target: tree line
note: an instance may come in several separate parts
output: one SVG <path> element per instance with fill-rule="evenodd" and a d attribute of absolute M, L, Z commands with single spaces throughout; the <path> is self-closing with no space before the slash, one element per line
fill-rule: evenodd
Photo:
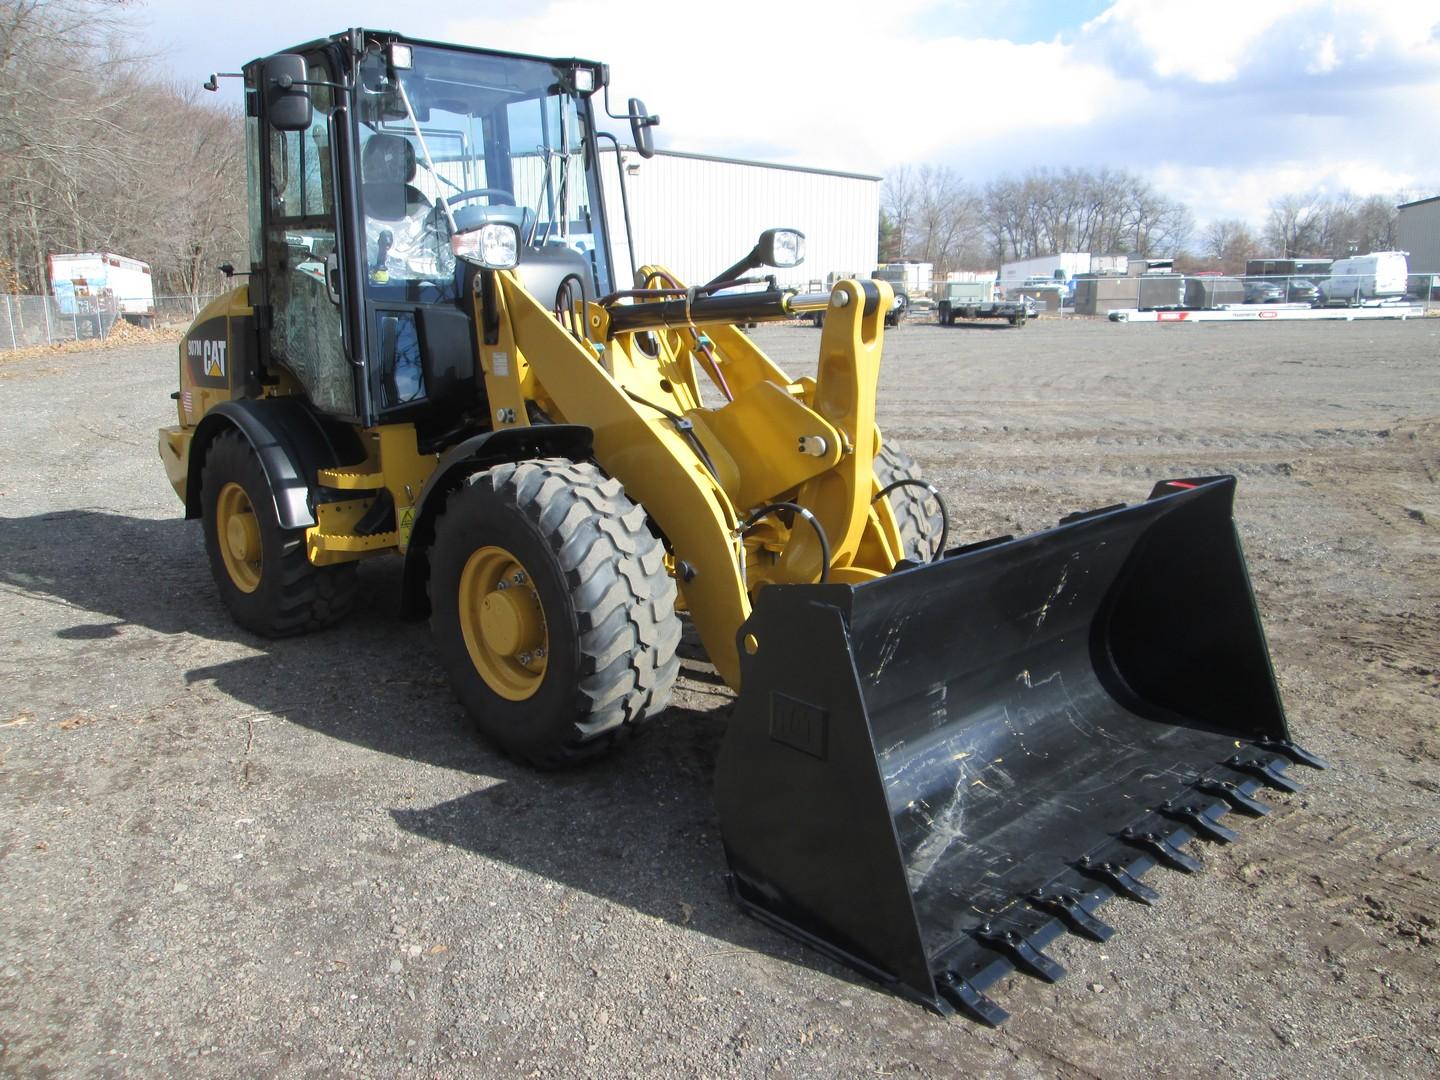
<path fill-rule="evenodd" d="M 103 251 L 133 256 L 150 264 L 157 295 L 203 295 L 220 289 L 215 267 L 224 260 L 247 265 L 244 128 L 237 110 L 201 100 L 202 90 L 183 88 L 147 74 L 150 59 L 127 45 L 138 37 L 132 7 L 124 0 L 0 0 L 0 289 L 17 293 L 47 292 L 47 257 L 53 253 Z"/>
<path fill-rule="evenodd" d="M 933 263 L 937 273 L 995 267 L 1004 262 L 1068 251 L 1175 258 L 1181 270 L 1212 269 L 1241 274 L 1248 259 L 1259 257 L 1335 257 L 1395 248 L 1396 204 L 1407 200 L 1404 192 L 1392 197 L 1287 193 L 1274 198 L 1258 231 L 1239 219 L 1216 220 L 1197 230 L 1189 207 L 1158 192 L 1147 179 L 1125 169 L 1035 168 L 1019 176 L 1005 175 L 982 185 L 967 182 L 948 167 L 927 165 L 899 167 L 886 176 L 881 192 L 880 250 L 882 262 L 909 259 Z"/>

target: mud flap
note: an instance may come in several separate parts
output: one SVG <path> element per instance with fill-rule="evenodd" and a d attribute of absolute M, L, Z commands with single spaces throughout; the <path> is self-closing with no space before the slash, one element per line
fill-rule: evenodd
<path fill-rule="evenodd" d="M 1288 766 L 1325 764 L 1291 743 L 1232 515 L 1233 476 L 1162 482 L 1145 503 L 1075 514 L 1050 531 L 957 549 L 937 563 L 902 570 L 865 585 L 772 586 L 762 590 L 741 633 L 742 688 L 717 765 L 717 799 L 733 894 L 747 912 L 941 1013 L 961 1012 L 993 1026 L 1008 1015 L 983 992 L 1014 969 L 1053 982 L 1064 970 L 1042 950 L 1065 931 L 1103 942 L 1111 932 L 1095 911 L 1112 896 L 1150 904 L 1158 894 L 1140 878 L 1157 864 L 1189 873 L 1201 864 L 1184 846 L 1192 839 L 1230 842 L 1224 814 L 1269 812 L 1255 794 L 1264 787 L 1295 790 Z"/>

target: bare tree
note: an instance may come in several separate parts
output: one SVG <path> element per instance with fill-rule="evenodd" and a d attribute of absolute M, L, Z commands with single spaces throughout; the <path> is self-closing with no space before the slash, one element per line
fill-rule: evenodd
<path fill-rule="evenodd" d="M 933 263 L 937 274 L 984 261 L 985 239 L 981 196 L 950 168 L 925 164 L 914 168 L 903 166 L 888 175 L 882 188 L 883 229 L 888 229 L 888 243 L 884 247 L 885 258 L 892 260 L 906 258 Z"/>
<path fill-rule="evenodd" d="M 158 289 L 197 292 L 196 260 L 243 252 L 245 210 L 242 119 L 234 112 L 199 104 L 192 95 L 147 77 L 142 58 L 120 43 L 133 39 L 133 5 L 121 0 L 0 0 L 0 193 L 5 209 L 0 219 L 0 261 L 9 271 L 11 288 L 34 292 L 46 291 L 48 255 L 56 252 L 98 250 L 127 254 L 151 263 Z"/>
<path fill-rule="evenodd" d="M 1288 193 L 1271 200 L 1263 232 L 1263 239 L 1272 252 L 1282 258 L 1290 258 L 1324 254 L 1322 244 L 1323 207 L 1315 195 Z"/>
<path fill-rule="evenodd" d="M 1001 261 L 1075 250 L 1095 253 L 1134 252 L 1144 255 L 1171 255 L 1184 248 L 1193 232 L 1193 221 L 1187 207 L 1158 193 L 1145 179 L 1123 170 L 1093 170 L 1067 168 L 1058 172 L 1037 168 L 1019 178 L 1002 177 L 985 186 L 983 200 L 984 227 L 994 257 Z"/>
<path fill-rule="evenodd" d="M 1224 219 L 1211 222 L 1202 233 L 1201 244 L 1204 254 L 1218 263 L 1225 272 L 1238 275 L 1244 271 L 1246 261 L 1254 257 L 1258 251 L 1257 243 L 1248 226 L 1240 219 Z"/>

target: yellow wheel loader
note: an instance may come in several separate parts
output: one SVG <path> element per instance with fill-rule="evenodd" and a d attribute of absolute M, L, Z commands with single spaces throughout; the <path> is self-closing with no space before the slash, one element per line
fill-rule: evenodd
<path fill-rule="evenodd" d="M 242 627 L 271 638 L 323 628 L 350 611 L 360 559 L 400 556 L 405 610 L 427 618 L 454 691 L 481 733 L 509 755 L 544 768 L 582 762 L 667 706 L 685 617 L 737 696 L 718 767 L 717 796 L 733 895 L 746 911 L 934 1009 L 997 1024 L 1005 1014 L 983 991 L 1012 969 L 1050 980 L 1061 972 L 1042 948 L 1065 931 L 1102 940 L 1110 933 L 1095 910 L 1113 896 L 1149 903 L 1148 868 L 1195 869 L 1188 840 L 1229 841 L 1226 812 L 1265 813 L 1259 788 L 1291 789 L 1290 764 L 1322 764 L 1291 743 L 1231 516 L 1232 477 L 1185 478 L 1159 484 L 1146 501 L 1071 515 L 1047 533 L 950 547 L 941 497 L 875 426 L 876 390 L 890 286 L 850 279 L 817 296 L 778 287 L 766 268 L 798 264 L 804 237 L 773 228 L 739 261 L 700 286 L 647 264 L 620 283 L 601 181 L 607 138 L 624 194 L 618 142 L 596 130 L 601 114 L 628 121 L 635 153 L 650 155 L 653 118 L 638 100 L 611 114 L 605 66 L 424 42 L 354 29 L 245 66 L 251 262 L 245 283 L 201 312 L 179 348 L 178 423 L 160 432 L 159 451 L 188 517 L 199 518 L 220 597 Z M 738 327 L 824 312 L 816 377 L 791 379 Z"/>

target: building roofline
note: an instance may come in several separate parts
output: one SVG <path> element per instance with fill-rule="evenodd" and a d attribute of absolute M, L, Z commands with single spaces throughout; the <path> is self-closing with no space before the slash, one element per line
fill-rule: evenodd
<path fill-rule="evenodd" d="M 1397 205 L 1397 209 L 1404 209 L 1434 202 L 1440 202 L 1440 195 L 1436 195 L 1430 197 Z"/>

